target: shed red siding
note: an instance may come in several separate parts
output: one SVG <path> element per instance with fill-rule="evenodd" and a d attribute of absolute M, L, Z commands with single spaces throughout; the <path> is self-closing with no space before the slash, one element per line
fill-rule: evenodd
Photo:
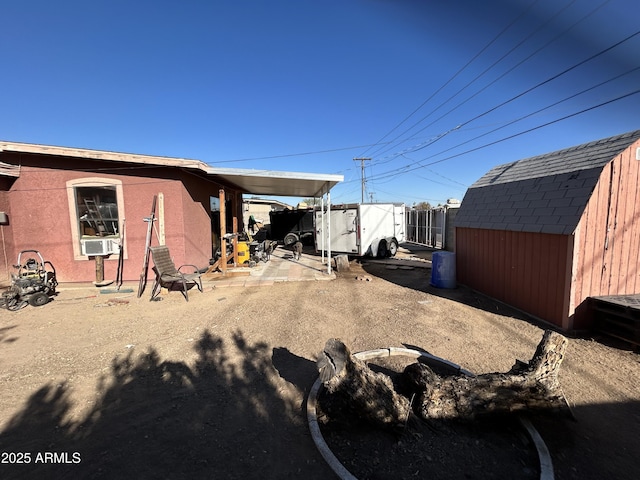
<path fill-rule="evenodd" d="M 605 166 L 578 225 L 578 248 L 576 249 L 574 261 L 576 275 L 572 302 L 577 308 L 575 322 L 575 328 L 587 328 L 589 319 L 583 314 L 587 310 L 581 307 L 589 296 L 622 295 L 640 293 L 640 161 L 635 159 L 636 149 L 640 146 L 640 142 L 635 142 L 632 146 L 624 151 Z"/>
<path fill-rule="evenodd" d="M 570 280 L 570 264 L 572 257 L 572 236 L 485 229 L 456 228 L 456 248 L 457 278 L 459 282 L 522 310 L 562 328 L 567 327 Z"/>

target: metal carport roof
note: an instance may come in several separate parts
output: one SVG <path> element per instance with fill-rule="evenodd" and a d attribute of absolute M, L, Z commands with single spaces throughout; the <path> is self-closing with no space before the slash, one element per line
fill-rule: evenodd
<path fill-rule="evenodd" d="M 241 169 L 221 168 L 209 167 L 207 173 L 225 180 L 225 182 L 235 185 L 241 190 L 247 193 L 257 195 L 288 196 L 312 198 L 324 195 L 339 182 L 343 181 L 344 176 L 333 174 L 319 174 L 263 170 Z"/>
<path fill-rule="evenodd" d="M 235 186 L 244 193 L 256 195 L 290 196 L 311 198 L 321 196 L 327 193 L 331 188 L 344 179 L 343 175 L 273 171 L 264 169 L 258 170 L 248 169 L 216 168 L 198 160 L 170 157 L 133 154 L 87 149 L 0 141 L 0 151 L 72 157 L 150 165 L 156 165 L 200 171 L 208 175 L 217 177 Z M 19 176 L 19 170 L 5 173 L 14 176 Z"/>

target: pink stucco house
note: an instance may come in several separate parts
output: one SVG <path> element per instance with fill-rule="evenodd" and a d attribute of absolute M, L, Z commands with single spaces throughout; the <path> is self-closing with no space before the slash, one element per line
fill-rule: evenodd
<path fill-rule="evenodd" d="M 123 277 L 125 281 L 138 279 L 143 265 L 147 227 L 153 197 L 157 196 L 158 201 L 154 240 L 167 244 L 177 265 L 188 263 L 206 267 L 220 243 L 221 233 L 242 230 L 242 194 L 267 195 L 324 196 L 343 176 L 315 174 L 215 168 L 197 160 L 119 153 L 113 152 L 0 141 L 0 281 L 8 281 L 18 254 L 22 250 L 35 249 L 55 265 L 59 282 L 90 282 L 96 279 L 96 258 L 88 254 L 86 246 L 104 248 L 104 279 L 115 278 L 118 259 L 117 248 L 124 234 L 124 262 Z"/>

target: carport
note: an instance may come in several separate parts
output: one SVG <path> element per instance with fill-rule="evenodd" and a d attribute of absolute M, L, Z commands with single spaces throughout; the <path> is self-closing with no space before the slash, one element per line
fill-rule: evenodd
<path fill-rule="evenodd" d="M 218 168 L 199 160 L 68 147 L 0 141 L 0 214 L 0 228 L 5 239 L 1 246 L 5 261 L 0 263 L 0 277 L 9 278 L 10 268 L 7 258 L 16 258 L 18 251 L 33 248 L 33 242 L 55 261 L 60 281 L 83 282 L 98 276 L 99 268 L 93 266 L 94 258 L 105 257 L 107 270 L 115 270 L 120 258 L 118 246 L 123 245 L 123 270 L 133 279 L 138 266 L 145 263 L 146 237 L 151 238 L 148 219 L 153 216 L 157 226 L 153 226 L 159 244 L 170 243 L 172 256 L 176 262 L 203 265 L 211 260 L 228 237 L 221 241 L 221 232 L 237 234 L 241 228 L 243 194 L 272 196 L 321 198 L 323 209 L 330 204 L 330 190 L 344 179 L 342 175 L 225 168 Z M 90 255 L 83 249 L 90 243 L 97 247 L 98 255 Z M 148 208 L 153 198 L 157 198 L 157 210 L 150 216 Z M 127 219 L 125 241 L 124 226 Z"/>
<path fill-rule="evenodd" d="M 322 215 L 322 231 L 327 233 L 320 240 L 323 263 L 326 252 L 327 260 L 327 274 L 331 273 L 330 209 L 331 201 L 331 189 L 345 178 L 341 175 L 333 174 L 320 174 L 248 169 L 237 169 L 208 167 L 206 173 L 236 187 L 238 191 L 249 194 L 264 196 L 286 196 L 308 198 L 320 198 Z M 226 201 L 224 189 L 220 189 L 219 194 L 221 236 L 225 235 L 228 229 L 226 222 Z M 221 268 L 225 273 L 227 266 L 226 249 L 222 248 L 222 255 Z M 234 217 L 231 231 L 237 234 L 238 220 Z M 233 211 L 236 211 L 236 207 L 232 206 Z M 233 252 L 238 252 L 236 247 Z"/>

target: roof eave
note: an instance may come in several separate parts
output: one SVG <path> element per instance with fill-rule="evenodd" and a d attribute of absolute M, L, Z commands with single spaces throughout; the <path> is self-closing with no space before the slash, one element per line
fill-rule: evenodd
<path fill-rule="evenodd" d="M 199 171 L 207 175 L 223 179 L 226 183 L 247 194 L 304 197 L 319 197 L 326 193 L 338 183 L 344 180 L 343 175 L 261 170 L 222 168 L 212 167 L 201 161 L 181 158 L 131 154 L 96 150 L 0 141 L 0 152 L 28 153 L 34 154 L 88 159 L 148 165 L 165 166 Z"/>

